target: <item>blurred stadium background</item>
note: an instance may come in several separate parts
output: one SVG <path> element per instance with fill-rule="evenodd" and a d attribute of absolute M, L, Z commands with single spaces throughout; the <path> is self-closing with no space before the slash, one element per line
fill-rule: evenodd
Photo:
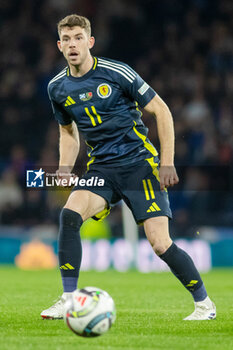
<path fill-rule="evenodd" d="M 97 40 L 92 54 L 107 57 L 127 62 L 154 88 L 167 103 L 174 117 L 176 136 L 176 163 L 181 183 L 169 193 L 174 216 L 171 226 L 172 237 L 190 253 L 201 270 L 207 270 L 214 266 L 233 266 L 233 107 L 232 103 L 233 91 L 233 8 L 231 0 L 110 0 L 68 0 L 0 0 L 1 39 L 0 104 L 1 117 L 0 142 L 0 263 L 9 264 L 14 263 L 25 268 L 56 267 L 56 244 L 59 212 L 69 194 L 69 190 L 37 190 L 25 189 L 25 169 L 37 169 L 49 166 L 56 170 L 58 162 L 58 127 L 53 118 L 47 94 L 47 85 L 50 79 L 66 65 L 56 46 L 56 23 L 67 14 L 76 13 L 86 16 L 91 20 L 93 33 Z M 104 270 L 112 266 L 121 271 L 135 266 L 141 271 L 158 271 L 166 268 L 152 253 L 141 227 L 137 230 L 128 217 L 128 213 L 123 215 L 121 202 L 101 224 L 90 220 L 82 229 L 84 252 L 82 269 Z M 155 123 L 152 117 L 144 113 L 143 120 L 150 130 L 148 136 L 159 149 Z M 87 158 L 83 140 L 76 168 L 79 173 L 84 170 Z"/>

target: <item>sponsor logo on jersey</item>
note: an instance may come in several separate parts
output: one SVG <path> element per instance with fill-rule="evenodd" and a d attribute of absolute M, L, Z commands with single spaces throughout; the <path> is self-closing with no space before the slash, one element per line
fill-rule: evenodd
<path fill-rule="evenodd" d="M 85 101 L 86 101 L 90 100 L 93 96 L 92 92 L 85 92 L 87 93 L 83 93 L 79 94 L 79 96 L 80 100 Z"/>
<path fill-rule="evenodd" d="M 100 84 L 97 88 L 97 92 L 98 96 L 102 98 L 106 98 L 110 96 L 112 92 L 112 89 L 110 85 L 106 84 Z"/>

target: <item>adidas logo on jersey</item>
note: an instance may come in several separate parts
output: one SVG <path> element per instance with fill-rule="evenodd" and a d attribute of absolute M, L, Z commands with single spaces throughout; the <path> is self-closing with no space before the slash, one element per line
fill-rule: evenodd
<path fill-rule="evenodd" d="M 154 201 L 147 211 L 148 213 L 152 212 L 159 211 L 161 210 L 158 205 L 157 205 Z"/>
<path fill-rule="evenodd" d="M 71 105 L 76 104 L 76 103 L 69 95 L 67 98 L 64 106 L 66 107 Z"/>

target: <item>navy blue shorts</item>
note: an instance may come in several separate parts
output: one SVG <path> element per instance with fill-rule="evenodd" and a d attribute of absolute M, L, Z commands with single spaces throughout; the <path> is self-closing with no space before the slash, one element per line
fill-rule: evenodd
<path fill-rule="evenodd" d="M 85 173 L 82 179 L 86 180 L 74 187 L 73 191 L 78 190 L 87 190 L 97 194 L 104 198 L 108 202 L 109 209 L 122 199 L 123 199 L 131 210 L 136 222 L 139 224 L 148 218 L 160 216 L 166 216 L 172 219 L 172 215 L 167 190 L 160 191 L 159 175 L 158 171 L 159 167 L 157 158 L 152 157 L 136 163 L 132 165 L 127 165 L 116 167 L 102 166 L 104 165 L 93 164 L 91 169 Z M 101 216 L 96 215 L 95 219 L 101 218 Z"/>

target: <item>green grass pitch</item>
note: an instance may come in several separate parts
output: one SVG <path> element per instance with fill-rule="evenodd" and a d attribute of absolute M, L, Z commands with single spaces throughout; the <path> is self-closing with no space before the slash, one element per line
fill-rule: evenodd
<path fill-rule="evenodd" d="M 59 272 L 55 270 L 49 271 L 22 271 L 15 268 L 1 266 L 0 271 L 0 282 L 1 288 L 0 301 L 0 350 L 35 350 L 39 349 L 60 350 L 114 350 L 159 349 L 168 350 L 196 349 L 227 350 L 233 349 L 233 269 L 218 269 L 202 275 L 210 295 L 217 305 L 217 320 L 211 321 L 185 322 L 181 319 L 193 311 L 193 303 L 190 295 L 170 273 L 158 273 L 142 274 L 135 271 L 124 273 L 119 273 L 115 271 L 99 272 L 81 272 L 79 287 L 91 285 L 107 290 L 111 294 L 115 301 L 117 309 L 117 320 L 111 330 L 105 335 L 97 338 L 89 339 L 78 337 L 69 330 L 62 320 L 41 320 L 40 315 L 41 310 L 50 306 L 54 300 L 62 292 Z"/>

